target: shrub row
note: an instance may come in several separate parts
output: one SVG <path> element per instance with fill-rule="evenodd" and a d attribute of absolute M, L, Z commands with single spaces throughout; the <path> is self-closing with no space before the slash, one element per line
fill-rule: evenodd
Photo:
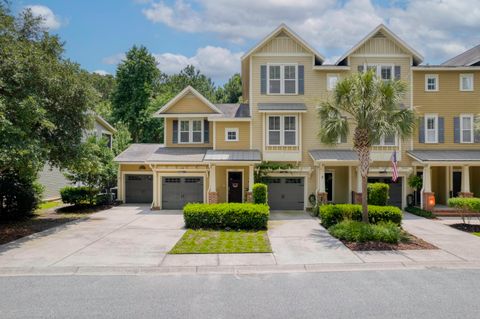
<path fill-rule="evenodd" d="M 405 211 L 406 211 L 415 215 L 426 218 L 430 219 L 435 218 L 435 216 L 432 212 L 424 210 L 418 207 L 410 206 L 406 207 L 405 206 Z"/>
<path fill-rule="evenodd" d="M 329 231 L 331 235 L 339 239 L 351 242 L 365 242 L 370 241 L 390 243 L 394 244 L 399 242 L 402 237 L 402 231 L 394 222 L 383 222 L 375 225 L 373 224 L 368 224 L 357 221 L 346 220 L 330 227 Z"/>
<path fill-rule="evenodd" d="M 459 197 L 455 198 L 450 198 L 448 201 L 448 206 L 451 207 L 457 208 L 473 212 L 480 212 L 480 198 L 468 198 Z"/>
<path fill-rule="evenodd" d="M 384 183 L 369 183 L 367 187 L 367 200 L 369 205 L 371 205 L 386 206 L 388 202 L 389 198 L 389 185 Z"/>
<path fill-rule="evenodd" d="M 328 228 L 345 220 L 362 221 L 362 206 L 353 204 L 337 204 L 335 205 L 324 205 L 319 207 L 319 216 L 324 227 Z M 370 223 L 375 224 L 382 222 L 392 222 L 400 226 L 403 217 L 402 212 L 398 207 L 390 206 L 379 206 L 369 205 L 368 207 Z"/>
<path fill-rule="evenodd" d="M 75 205 L 86 204 L 90 204 L 92 205 L 96 203 L 96 196 L 100 191 L 97 189 L 85 186 L 81 186 L 77 187 L 73 186 L 66 186 L 60 190 L 60 193 L 63 204 L 64 203 Z"/>
<path fill-rule="evenodd" d="M 201 204 L 193 204 L 186 204 L 183 209 L 184 220 L 187 228 L 198 229 L 202 228 L 207 229 L 224 229 L 228 228 L 233 229 L 251 230 L 266 229 L 269 216 L 269 209 L 268 205 L 262 204 L 240 203 Z"/>

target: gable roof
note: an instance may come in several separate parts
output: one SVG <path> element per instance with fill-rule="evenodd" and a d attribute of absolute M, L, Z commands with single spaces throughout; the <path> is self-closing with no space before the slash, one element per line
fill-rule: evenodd
<path fill-rule="evenodd" d="M 471 66 L 479 62 L 480 62 L 480 44 L 476 46 L 450 59 L 442 63 L 441 65 L 448 66 Z"/>
<path fill-rule="evenodd" d="M 192 87 L 189 85 L 178 94 L 166 104 L 159 110 L 158 111 L 154 113 L 154 117 L 157 117 L 164 113 L 170 108 L 176 104 L 179 100 L 188 94 L 191 93 L 201 100 L 201 101 L 214 111 L 216 113 L 221 113 L 221 111 L 213 104 L 200 93 Z"/>
<path fill-rule="evenodd" d="M 347 52 L 339 58 L 335 64 L 337 65 L 341 63 L 345 59 L 359 48 L 379 32 L 381 32 L 390 37 L 400 45 L 400 47 L 411 54 L 412 54 L 415 64 L 420 64 L 423 60 L 423 56 L 411 47 L 405 42 L 384 25 L 380 24 Z"/>
<path fill-rule="evenodd" d="M 97 114 L 95 114 L 94 117 L 95 117 L 95 121 L 98 123 L 107 130 L 113 134 L 115 134 L 117 131 L 112 125 L 107 122 L 104 118 Z"/>
<path fill-rule="evenodd" d="M 297 41 L 304 47 L 318 58 L 321 62 L 325 61 L 325 57 L 322 55 L 291 29 L 287 25 L 282 23 L 273 31 L 265 37 L 258 43 L 240 58 L 242 61 L 249 57 L 253 53 L 260 48 L 266 43 L 277 35 L 283 32 Z"/>

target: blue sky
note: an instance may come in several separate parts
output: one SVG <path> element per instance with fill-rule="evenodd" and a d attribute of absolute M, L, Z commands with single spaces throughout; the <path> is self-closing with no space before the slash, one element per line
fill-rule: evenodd
<path fill-rule="evenodd" d="M 15 12 L 30 6 L 34 13 L 45 17 L 45 25 L 51 32 L 58 33 L 66 43 L 66 56 L 79 63 L 87 70 L 115 74 L 116 64 L 122 59 L 122 54 L 135 44 L 145 45 L 156 58 L 162 71 L 169 73 L 176 72 L 188 64 L 194 64 L 220 85 L 232 74 L 239 71 L 241 55 L 282 22 L 286 23 L 332 62 L 346 51 L 380 23 L 384 23 L 425 57 L 425 63 L 440 63 L 469 48 L 480 43 L 480 11 L 477 0 L 414 0 L 410 1 L 382 0 L 233 0 L 171 0 L 167 1 L 151 0 L 17 0 L 14 5 Z"/>

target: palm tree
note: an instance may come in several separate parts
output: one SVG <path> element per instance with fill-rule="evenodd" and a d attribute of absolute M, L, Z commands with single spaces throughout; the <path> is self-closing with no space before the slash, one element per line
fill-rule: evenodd
<path fill-rule="evenodd" d="M 321 126 L 319 134 L 322 143 L 331 145 L 338 143 L 339 137 L 349 133 L 350 125 L 354 126 L 353 147 L 358 156 L 362 181 L 362 221 L 368 223 L 367 187 L 367 177 L 369 173 L 371 146 L 378 142 L 382 136 L 391 136 L 395 134 L 401 138 L 405 138 L 411 134 L 415 126 L 415 116 L 413 111 L 400 107 L 400 103 L 406 91 L 406 83 L 398 80 L 385 81 L 377 77 L 373 69 L 364 73 L 355 73 L 337 83 L 332 100 L 321 103 L 319 110 L 319 116 L 321 120 Z"/>

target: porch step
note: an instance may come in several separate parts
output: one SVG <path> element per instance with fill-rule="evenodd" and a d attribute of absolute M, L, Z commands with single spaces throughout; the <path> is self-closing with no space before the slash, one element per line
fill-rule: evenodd
<path fill-rule="evenodd" d="M 480 217 L 480 213 L 470 212 L 466 213 L 462 213 L 462 211 L 457 209 L 449 208 L 434 208 L 433 213 L 435 216 L 440 217 L 461 217 L 462 215 L 466 217 Z"/>

